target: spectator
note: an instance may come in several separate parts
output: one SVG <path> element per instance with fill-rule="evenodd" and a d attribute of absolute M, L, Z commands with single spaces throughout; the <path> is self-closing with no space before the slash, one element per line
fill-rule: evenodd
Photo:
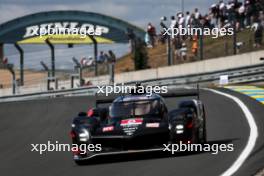
<path fill-rule="evenodd" d="M 80 60 L 80 62 L 83 67 L 90 66 L 94 65 L 94 60 L 90 55 L 88 58 L 84 57 Z"/>
<path fill-rule="evenodd" d="M 190 26 L 191 22 L 191 16 L 189 11 L 186 12 L 185 25 L 186 27 Z"/>
<path fill-rule="evenodd" d="M 254 47 L 259 48 L 260 48 L 262 44 L 263 30 L 263 26 L 261 24 L 260 20 L 258 19 L 253 23 L 252 28 L 254 31 L 254 40 L 255 44 L 254 42 Z"/>
<path fill-rule="evenodd" d="M 183 13 L 179 13 L 178 16 L 178 25 L 179 29 L 186 27 L 185 26 L 185 21 L 184 14 Z"/>
<path fill-rule="evenodd" d="M 219 24 L 219 28 L 223 27 L 224 23 L 226 19 L 226 4 L 221 0 L 219 3 L 219 19 L 220 23 Z"/>
<path fill-rule="evenodd" d="M 244 27 L 245 15 L 245 7 L 242 3 L 241 5 L 238 9 L 238 17 L 239 25 L 239 29 L 244 29 L 245 25 Z"/>
<path fill-rule="evenodd" d="M 182 46 L 180 50 L 180 54 L 182 61 L 186 61 L 187 59 L 187 46 L 185 42 L 184 43 L 183 41 Z"/>
<path fill-rule="evenodd" d="M 127 28 L 127 36 L 128 36 L 131 49 L 131 53 L 133 53 L 135 49 L 135 39 L 136 37 L 133 30 L 129 28 Z"/>
<path fill-rule="evenodd" d="M 198 8 L 195 8 L 193 15 L 194 13 L 193 18 L 194 27 L 198 27 L 200 23 L 201 14 L 200 13 L 198 10 Z"/>
<path fill-rule="evenodd" d="M 176 21 L 175 16 L 171 16 L 171 21 L 170 28 L 172 29 L 177 27 L 177 19 Z"/>
<path fill-rule="evenodd" d="M 150 35 L 147 33 L 145 35 L 145 42 L 148 48 L 152 48 L 153 47 L 151 43 Z"/>
<path fill-rule="evenodd" d="M 192 48 L 192 52 L 194 56 L 198 56 L 198 37 L 196 36 L 193 37 Z"/>
<path fill-rule="evenodd" d="M 226 7 L 224 2 L 222 1 L 224 0 L 220 0 L 219 3 L 219 12 L 223 14 L 225 13 L 225 9 Z"/>
<path fill-rule="evenodd" d="M 179 13 L 178 16 L 178 27 L 180 31 L 184 28 L 185 28 L 185 21 L 184 14 L 183 13 Z M 185 36 L 179 36 L 183 39 L 185 39 Z"/>
<path fill-rule="evenodd" d="M 116 57 L 112 50 L 109 50 L 108 55 L 109 53 L 109 62 L 115 63 L 116 61 Z"/>
<path fill-rule="evenodd" d="M 203 19 L 203 27 L 208 28 L 212 28 L 211 20 L 211 16 L 210 16 L 206 14 L 202 19 Z"/>
<path fill-rule="evenodd" d="M 264 26 L 264 15 L 263 11 L 260 11 L 259 14 L 259 19 L 262 26 Z"/>
<path fill-rule="evenodd" d="M 160 41 L 163 45 L 166 41 L 167 35 L 162 35 L 166 32 L 165 31 L 163 28 L 160 32 L 159 37 L 159 43 Z"/>
<path fill-rule="evenodd" d="M 99 63 L 102 63 L 106 61 L 106 59 L 103 51 L 100 51 L 100 54 L 98 60 Z"/>
<path fill-rule="evenodd" d="M 156 30 L 155 27 L 150 23 L 149 23 L 147 28 L 147 32 L 150 38 L 150 42 L 153 48 L 155 45 Z"/>
<path fill-rule="evenodd" d="M 8 58 L 6 57 L 4 57 L 3 61 L 2 61 L 4 65 L 7 65 L 8 63 Z"/>
<path fill-rule="evenodd" d="M 245 11 L 246 25 L 247 28 L 250 28 L 251 24 L 251 17 L 253 14 L 253 10 L 252 5 L 251 5 L 249 0 L 247 0 L 245 3 Z"/>
<path fill-rule="evenodd" d="M 89 86 L 93 85 L 91 81 L 87 80 L 89 81 L 85 82 L 84 86 Z"/>
<path fill-rule="evenodd" d="M 110 60 L 110 58 L 108 54 L 106 53 L 104 53 L 104 56 L 107 62 L 111 61 Z"/>
<path fill-rule="evenodd" d="M 85 61 L 87 61 L 86 64 L 88 66 L 94 65 L 95 63 L 95 59 L 93 57 L 89 56 L 87 60 Z"/>
<path fill-rule="evenodd" d="M 190 22 L 190 26 L 193 27 L 198 27 L 198 24 L 196 20 L 195 21 L 195 16 L 193 12 L 191 15 Z"/>
<path fill-rule="evenodd" d="M 173 42 L 175 50 L 176 60 L 179 60 L 180 56 L 181 58 L 180 52 L 181 46 L 182 48 L 182 43 L 180 37 L 178 36 L 179 37 L 175 37 L 173 40 Z"/>
<path fill-rule="evenodd" d="M 198 20 L 200 19 L 201 15 L 198 9 L 199 8 L 195 8 L 194 15 L 195 19 Z"/>
<path fill-rule="evenodd" d="M 209 15 L 208 15 L 211 20 L 212 24 L 211 25 L 212 27 L 216 27 L 218 24 L 218 17 L 217 19 L 218 15 L 218 11 L 219 13 L 218 9 L 219 9 L 217 5 L 215 4 L 213 4 L 209 10 L 210 10 Z"/>
<path fill-rule="evenodd" d="M 234 1 L 233 3 L 233 1 L 229 1 L 227 5 L 226 6 L 227 18 L 229 23 L 233 22 L 235 18 Z"/>

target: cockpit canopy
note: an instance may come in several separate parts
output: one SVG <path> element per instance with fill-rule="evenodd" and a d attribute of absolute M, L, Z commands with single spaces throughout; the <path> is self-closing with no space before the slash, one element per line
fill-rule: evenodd
<path fill-rule="evenodd" d="M 109 109 L 109 112 L 110 118 L 114 118 L 116 117 L 120 118 L 125 117 L 132 117 L 150 115 L 158 115 L 160 111 L 160 104 L 158 99 L 151 99 L 149 100 L 141 100 L 123 101 L 119 101 L 112 103 L 112 104 Z"/>

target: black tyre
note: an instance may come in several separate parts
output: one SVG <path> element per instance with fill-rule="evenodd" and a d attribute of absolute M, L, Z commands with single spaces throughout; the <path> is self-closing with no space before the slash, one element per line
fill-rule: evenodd
<path fill-rule="evenodd" d="M 198 134 L 199 132 L 199 143 L 203 144 L 206 143 L 207 139 L 206 133 L 206 129 L 205 122 L 202 127 L 200 127 Z"/>
<path fill-rule="evenodd" d="M 85 165 L 85 162 L 81 160 L 74 160 L 75 163 L 80 166 Z"/>
<path fill-rule="evenodd" d="M 204 122 L 203 133 L 203 143 L 206 143 L 207 141 L 207 137 L 206 124 Z"/>

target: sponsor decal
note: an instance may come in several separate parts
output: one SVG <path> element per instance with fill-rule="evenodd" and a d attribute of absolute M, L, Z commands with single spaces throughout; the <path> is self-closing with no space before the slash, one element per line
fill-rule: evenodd
<path fill-rule="evenodd" d="M 114 127 L 112 126 L 107 126 L 109 127 L 105 127 L 101 130 L 104 132 L 113 131 Z"/>
<path fill-rule="evenodd" d="M 89 44 L 94 42 L 87 36 L 83 38 L 81 35 L 71 35 L 67 34 L 63 35 L 62 34 L 58 34 L 56 35 L 46 35 L 41 37 L 37 36 L 25 39 L 18 41 L 19 44 L 41 44 L 45 43 L 48 38 L 53 44 L 64 44 L 68 43 L 75 44 Z M 114 41 L 110 39 L 108 39 L 104 37 L 98 36 L 93 37 L 96 39 L 98 43 L 110 44 L 115 42 Z"/>
<path fill-rule="evenodd" d="M 161 125 L 158 123 L 146 123 L 146 127 L 151 128 L 157 128 Z"/>
<path fill-rule="evenodd" d="M 42 23 L 44 24 L 30 26 L 26 28 L 26 31 L 23 37 L 24 38 L 39 36 L 43 31 L 47 31 L 55 29 L 65 30 L 66 29 L 71 31 L 76 30 L 74 31 L 79 31 L 82 29 L 87 29 L 89 33 L 90 34 L 97 35 L 101 35 L 104 33 L 109 33 L 109 28 L 108 28 L 104 26 L 96 25 L 85 23 L 74 22 L 70 22 L 64 21 L 66 22 L 60 22 Z"/>
<path fill-rule="evenodd" d="M 132 135 L 137 129 L 137 127 L 127 127 L 123 128 L 124 133 L 126 133 L 128 135 Z"/>
<path fill-rule="evenodd" d="M 139 118 L 135 119 L 130 119 L 122 120 L 120 125 L 122 126 L 126 126 L 141 125 L 143 123 L 143 119 L 142 118 Z"/>
<path fill-rule="evenodd" d="M 128 135 L 132 135 L 137 129 L 139 124 L 140 125 L 143 123 L 143 119 L 141 118 L 137 118 L 133 119 L 130 119 L 122 120 L 120 125 L 125 128 L 123 128 L 124 133 L 126 133 Z"/>

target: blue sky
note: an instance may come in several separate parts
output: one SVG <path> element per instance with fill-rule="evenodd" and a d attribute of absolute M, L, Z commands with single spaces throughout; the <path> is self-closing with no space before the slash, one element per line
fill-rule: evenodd
<path fill-rule="evenodd" d="M 161 16 L 170 16 L 175 14 L 181 10 L 181 0 L 0 0 L 0 23 L 25 15 L 33 13 L 42 11 L 61 10 L 79 10 L 96 12 L 109 15 L 123 19 L 141 27 L 146 27 L 146 24 L 150 21 L 157 25 Z M 183 0 L 185 5 L 185 10 L 193 11 L 194 7 L 198 7 L 201 11 L 205 13 L 207 11 L 211 4 L 215 3 L 219 0 Z"/>

